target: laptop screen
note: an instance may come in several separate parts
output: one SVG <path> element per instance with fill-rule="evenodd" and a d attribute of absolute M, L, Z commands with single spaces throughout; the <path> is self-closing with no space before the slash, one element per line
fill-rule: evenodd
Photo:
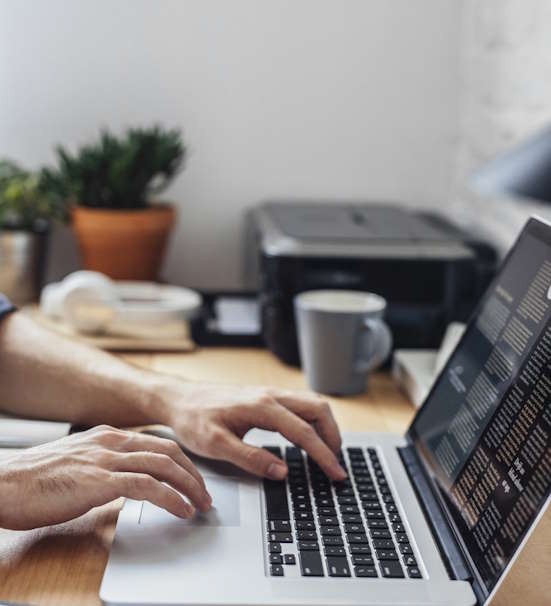
<path fill-rule="evenodd" d="M 408 434 L 414 443 L 445 504 L 456 533 L 488 593 L 494 587 L 551 492 L 551 227 L 533 219 L 527 224 L 481 302 L 463 337 L 415 419 Z"/>

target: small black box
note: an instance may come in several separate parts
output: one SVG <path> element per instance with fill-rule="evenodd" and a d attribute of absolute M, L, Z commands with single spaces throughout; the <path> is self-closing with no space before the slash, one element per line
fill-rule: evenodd
<path fill-rule="evenodd" d="M 386 319 L 393 333 L 395 348 L 435 348 L 439 346 L 446 327 L 450 321 L 465 321 L 495 272 L 497 261 L 496 251 L 491 245 L 464 232 L 439 215 L 386 204 L 360 204 L 300 202 L 267 202 L 250 211 L 247 218 L 246 261 L 246 287 L 259 289 L 262 331 L 266 345 L 282 360 L 293 365 L 299 365 L 293 304 L 294 295 L 303 291 L 330 288 L 371 291 L 381 295 L 388 300 Z"/>

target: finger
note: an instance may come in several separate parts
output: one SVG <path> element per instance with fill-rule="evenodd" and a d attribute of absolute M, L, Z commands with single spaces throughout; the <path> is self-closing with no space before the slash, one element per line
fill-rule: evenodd
<path fill-rule="evenodd" d="M 346 478 L 346 473 L 339 463 L 335 454 L 320 437 L 310 424 L 280 404 L 265 407 L 264 413 L 265 415 L 264 428 L 279 432 L 290 441 L 304 449 L 318 464 L 327 476 L 334 480 L 342 480 Z"/>
<path fill-rule="evenodd" d="M 314 424 L 320 436 L 333 451 L 337 452 L 341 447 L 342 442 L 339 429 L 329 404 L 326 400 L 315 394 L 309 394 L 275 391 L 273 396 L 278 402 L 305 420 Z"/>
<path fill-rule="evenodd" d="M 212 502 L 205 488 L 189 472 L 179 465 L 168 455 L 149 452 L 131 452 L 121 454 L 117 453 L 113 461 L 113 469 L 118 472 L 130 472 L 147 474 L 160 481 L 165 482 L 190 499 L 199 510 L 205 512 L 209 510 Z"/>
<path fill-rule="evenodd" d="M 274 403 L 249 409 L 247 421 L 249 425 L 278 432 L 295 444 L 301 447 L 316 461 L 327 476 L 334 480 L 342 480 L 346 478 L 346 473 L 339 463 L 335 454 L 324 442 L 310 424 L 283 406 L 274 401 Z"/>
<path fill-rule="evenodd" d="M 146 435 L 136 432 L 130 432 L 126 431 L 121 439 L 111 446 L 114 450 L 129 452 L 134 451 L 148 451 L 166 455 L 170 457 L 179 465 L 191 474 L 206 491 L 205 482 L 193 463 L 185 454 L 180 447 L 175 441 L 154 436 Z"/>
<path fill-rule="evenodd" d="M 250 473 L 261 477 L 265 477 L 275 480 L 283 480 L 286 476 L 288 472 L 287 466 L 281 459 L 262 448 L 255 447 L 245 443 L 228 430 L 222 439 L 218 441 L 218 451 L 221 458 L 228 461 Z"/>
<path fill-rule="evenodd" d="M 128 498 L 141 501 L 145 500 L 164 509 L 181 518 L 190 518 L 194 513 L 194 508 L 181 497 L 176 491 L 150 476 L 146 474 L 121 472 L 123 473 L 113 473 L 110 480 L 111 488 L 115 498 L 122 496 Z"/>

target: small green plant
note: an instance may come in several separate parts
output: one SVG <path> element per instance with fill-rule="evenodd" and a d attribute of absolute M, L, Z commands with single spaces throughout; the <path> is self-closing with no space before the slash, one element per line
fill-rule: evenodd
<path fill-rule="evenodd" d="M 0 228 L 30 230 L 42 228 L 52 219 L 65 219 L 66 210 L 64 202 L 42 188 L 40 176 L 34 173 L 25 170 L 14 162 L 3 159 L 0 163 Z"/>
<path fill-rule="evenodd" d="M 137 209 L 147 207 L 153 197 L 165 189 L 182 168 L 186 153 L 179 130 L 165 130 L 158 126 L 144 129 L 129 129 L 119 138 L 106 130 L 102 131 L 98 141 L 80 147 L 74 155 L 61 146 L 56 147 L 57 169 L 43 169 L 40 180 L 42 187 L 54 195 L 82 206 L 107 209 Z"/>

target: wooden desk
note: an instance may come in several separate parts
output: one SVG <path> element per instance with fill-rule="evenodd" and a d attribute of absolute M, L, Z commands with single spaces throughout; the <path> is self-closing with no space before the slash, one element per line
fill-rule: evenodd
<path fill-rule="evenodd" d="M 53 527 L 26 532 L 0 531 L 0 599 L 29 603 L 38 606 L 99 606 L 98 591 L 108 555 L 121 502 L 117 501 L 97 509 L 74 521 Z M 306 388 L 300 371 L 283 366 L 266 351 L 226 349 L 201 349 L 191 354 L 136 355 L 126 356 L 132 362 L 161 371 L 177 374 L 199 380 L 240 383 L 276 385 L 300 389 Z M 365 430 L 403 432 L 414 415 L 414 408 L 397 390 L 387 374 L 377 374 L 372 377 L 368 394 L 359 397 L 330 400 L 341 430 Z M 509 582 L 508 599 L 497 600 L 501 606 L 517 604 L 520 596 L 518 585 Z M 534 558 L 526 557 L 525 567 L 533 569 Z M 524 604 L 535 604 L 529 598 Z M 548 577 L 548 566 L 543 574 Z"/>

